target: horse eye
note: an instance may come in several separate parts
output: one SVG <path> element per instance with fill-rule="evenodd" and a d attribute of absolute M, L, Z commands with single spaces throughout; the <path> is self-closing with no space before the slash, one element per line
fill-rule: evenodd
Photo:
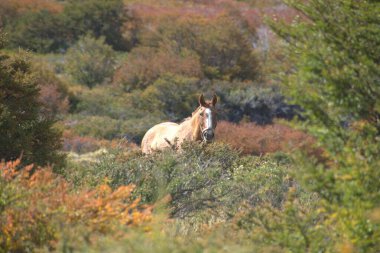
<path fill-rule="evenodd" d="M 203 116 L 205 114 L 202 112 L 201 111 L 200 116 Z"/>

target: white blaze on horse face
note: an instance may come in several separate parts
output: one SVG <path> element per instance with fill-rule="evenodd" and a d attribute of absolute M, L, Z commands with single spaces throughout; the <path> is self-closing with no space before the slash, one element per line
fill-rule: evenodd
<path fill-rule="evenodd" d="M 212 117 L 212 113 L 211 109 L 207 108 L 206 108 L 204 112 L 206 116 L 206 129 L 212 129 L 213 125 L 212 122 L 213 124 L 212 119 L 213 121 Z"/>
<path fill-rule="evenodd" d="M 211 142 L 213 140 L 214 136 L 213 122 L 213 118 L 211 109 L 207 108 L 204 111 L 204 121 L 205 127 L 202 131 L 202 137 L 203 141 L 207 142 Z"/>

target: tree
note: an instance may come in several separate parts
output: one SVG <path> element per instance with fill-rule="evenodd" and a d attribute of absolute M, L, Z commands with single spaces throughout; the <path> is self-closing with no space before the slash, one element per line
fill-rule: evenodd
<path fill-rule="evenodd" d="M 283 74 L 284 89 L 304 110 L 305 121 L 299 124 L 315 136 L 324 150 L 325 159 L 315 161 L 306 156 L 299 157 L 296 161 L 298 165 L 296 176 L 305 187 L 317 193 L 320 197 L 318 219 L 314 219 L 313 225 L 330 233 L 322 236 L 317 248 L 337 252 L 345 247 L 357 252 L 376 252 L 380 247 L 380 185 L 379 181 L 380 173 L 379 167 L 380 163 L 380 76 L 379 72 L 380 54 L 380 5 L 379 1 L 329 0 L 312 0 L 308 1 L 286 1 L 289 5 L 301 12 L 301 18 L 290 24 L 270 22 L 275 32 L 288 42 L 288 55 L 294 64 L 292 73 Z M 307 242 L 317 239 L 316 228 L 303 232 L 307 251 L 313 251 Z"/>
<path fill-rule="evenodd" d="M 105 39 L 103 38 L 96 39 L 90 36 L 85 36 L 78 41 L 75 45 L 68 50 L 65 59 L 66 64 L 65 67 L 68 73 L 77 81 L 91 88 L 97 84 L 102 83 L 105 79 L 113 74 L 115 61 L 115 53 L 109 45 L 105 44 Z"/>
<path fill-rule="evenodd" d="M 22 156 L 23 163 L 35 163 L 39 165 L 51 164 L 62 165 L 62 155 L 58 154 L 58 149 L 61 147 L 60 132 L 53 127 L 54 121 L 45 117 L 41 113 L 42 108 L 39 99 L 39 88 L 31 70 L 31 66 L 27 59 L 22 55 L 11 57 L 1 53 L 0 56 L 0 142 L 0 159 L 10 160 L 14 160 Z"/>
<path fill-rule="evenodd" d="M 166 74 L 181 75 L 185 77 L 196 77 L 201 78 L 203 75 L 199 58 L 195 53 L 184 48 L 178 53 L 168 46 L 164 47 L 155 48 L 151 47 L 136 47 L 129 53 L 128 58 L 115 72 L 113 79 L 113 83 L 123 86 L 124 90 L 129 91 L 138 88 L 143 89 L 153 84 L 158 79 Z"/>
<path fill-rule="evenodd" d="M 90 32 L 95 38 L 104 37 L 106 43 L 112 46 L 116 50 L 127 50 L 129 45 L 123 38 L 121 29 L 124 22 L 123 15 L 124 5 L 122 0 L 86 0 L 82 1 L 69 1 L 66 6 L 62 14 L 62 17 L 66 26 L 70 28 L 73 34 L 72 34 L 76 39 Z"/>
<path fill-rule="evenodd" d="M 253 28 L 249 26 L 237 12 L 231 11 L 211 18 L 187 15 L 179 16 L 169 16 L 153 22 L 153 28 L 149 26 L 145 29 L 141 29 L 140 39 L 141 45 L 157 48 L 161 45 L 170 45 L 172 51 L 180 53 L 186 51 L 194 52 L 199 56 L 203 74 L 210 79 L 216 79 L 231 80 L 236 79 L 245 80 L 252 79 L 250 80 L 258 79 L 260 72 L 256 56 L 252 44 L 256 36 Z"/>
<path fill-rule="evenodd" d="M 70 31 L 64 23 L 59 14 L 44 9 L 37 12 L 30 12 L 26 13 L 17 19 L 5 26 L 4 30 L 9 34 L 9 46 L 15 48 L 21 47 L 30 50 L 42 53 L 57 51 L 60 49 L 67 48 L 70 43 L 72 43 L 73 39 Z"/>
<path fill-rule="evenodd" d="M 111 45 L 116 50 L 126 50 L 133 46 L 123 38 L 121 28 L 124 22 L 122 17 L 123 7 L 123 2 L 120 0 L 86 0 L 82 1 L 68 1 L 64 5 L 63 11 L 58 11 L 51 7 L 45 6 L 27 11 L 18 17 L 14 14 L 9 15 L 17 17 L 5 21 L 5 29 L 9 35 L 9 46 L 13 48 L 20 47 L 41 53 L 54 52 L 58 52 L 65 50 L 77 41 L 81 37 L 87 34 L 92 34 L 95 38 L 104 37 L 107 44 Z M 3 12 L 7 11 L 7 8 L 3 8 Z M 2 9 L 0 4 L 0 14 Z"/>

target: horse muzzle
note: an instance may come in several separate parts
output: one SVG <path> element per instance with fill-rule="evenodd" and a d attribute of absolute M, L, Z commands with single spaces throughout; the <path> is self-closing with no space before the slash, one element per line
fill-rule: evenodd
<path fill-rule="evenodd" d="M 214 131 L 211 129 L 207 129 L 203 131 L 202 132 L 202 137 L 203 141 L 208 142 L 206 143 L 212 142 L 212 141 L 214 138 Z"/>

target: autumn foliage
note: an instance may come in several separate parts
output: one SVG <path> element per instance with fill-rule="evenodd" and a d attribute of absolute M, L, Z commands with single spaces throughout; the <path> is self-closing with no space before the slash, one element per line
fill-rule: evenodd
<path fill-rule="evenodd" d="M 380 247 L 380 95 L 379 82 L 380 30 L 379 1 L 333 0 L 11 0 L 0 0 L 0 252 L 307 252 L 377 252 Z M 197 108 L 200 92 L 209 98 L 215 93 L 218 97 L 218 123 L 215 143 L 190 142 L 183 145 L 180 152 L 171 148 L 143 156 L 138 145 L 148 129 L 161 122 L 180 122 Z"/>
<path fill-rule="evenodd" d="M 105 182 L 94 189 L 84 189 L 74 192 L 71 185 L 62 178 L 54 174 L 49 168 L 39 169 L 32 174 L 33 164 L 22 168 L 19 160 L 12 162 L 1 162 L 0 167 L 0 199 L 0 243 L 2 252 L 16 252 L 33 251 L 37 248 L 44 247 L 55 249 L 60 241 L 69 236 L 70 242 L 90 240 L 98 234 L 110 233 L 121 226 L 139 225 L 150 220 L 151 209 L 147 207 L 143 208 L 139 205 L 139 199 L 132 199 L 131 195 L 134 185 L 122 186 L 113 191 Z"/>
<path fill-rule="evenodd" d="M 46 10 L 55 13 L 60 13 L 63 9 L 63 5 L 57 1 L 47 0 L 2 0 L 0 3 L 0 27 L 10 19 L 14 19 L 21 16 L 31 12 L 37 12 L 42 10 Z"/>
<path fill-rule="evenodd" d="M 172 74 L 181 75 L 187 77 L 197 77 L 199 78 L 203 76 L 200 63 L 198 57 L 187 50 L 182 50 L 180 55 L 175 54 L 171 48 L 161 48 L 157 49 L 146 47 L 140 47 L 133 50 L 130 54 L 128 60 L 117 69 L 113 78 L 114 84 L 122 85 L 125 90 L 130 90 L 136 88 L 145 88 L 150 85 L 161 76 L 169 73 Z"/>
<path fill-rule="evenodd" d="M 216 130 L 216 136 L 218 140 L 229 144 L 235 148 L 240 149 L 245 154 L 263 155 L 267 153 L 272 153 L 280 151 L 285 152 L 291 152 L 298 148 L 309 147 L 313 144 L 313 138 L 301 131 L 293 129 L 287 126 L 280 124 L 274 124 L 261 126 L 253 123 L 247 123 L 235 124 L 224 121 L 218 123 Z"/>
<path fill-rule="evenodd" d="M 41 114 L 48 118 L 54 119 L 57 115 L 61 115 L 67 113 L 69 109 L 69 92 L 64 81 L 57 77 L 55 74 L 47 64 L 38 61 L 34 61 L 31 67 L 39 89 L 39 102 L 42 104 L 41 109 Z"/>

